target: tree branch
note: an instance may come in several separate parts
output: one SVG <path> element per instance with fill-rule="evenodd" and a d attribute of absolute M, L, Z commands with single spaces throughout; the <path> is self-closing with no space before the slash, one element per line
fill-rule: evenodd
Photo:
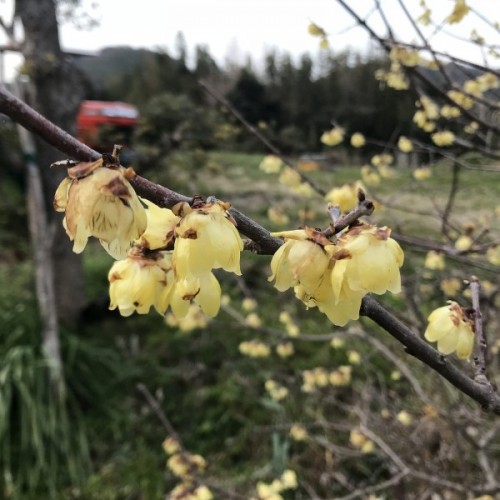
<path fill-rule="evenodd" d="M 435 370 L 462 392 L 481 404 L 485 409 L 500 415 L 500 395 L 494 391 L 491 385 L 478 384 L 450 363 L 434 349 L 386 310 L 372 296 L 368 295 L 362 301 L 361 314 L 370 318 L 405 346 L 408 352 Z M 24 127 L 33 132 L 65 154 L 81 161 L 89 161 L 99 158 L 100 154 L 81 143 L 35 111 L 4 89 L 0 89 L 0 112 L 5 113 Z M 279 239 L 272 237 L 268 230 L 235 209 L 230 209 L 242 234 L 254 240 L 262 254 L 273 254 L 283 242 Z M 132 182 L 138 193 L 164 207 L 168 207 L 179 201 L 185 201 L 189 198 L 137 176 Z"/>

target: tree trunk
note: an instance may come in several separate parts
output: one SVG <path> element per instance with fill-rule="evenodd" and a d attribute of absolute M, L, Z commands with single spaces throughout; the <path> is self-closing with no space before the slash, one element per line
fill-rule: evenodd
<path fill-rule="evenodd" d="M 83 97 L 84 83 L 81 73 L 66 60 L 60 48 L 55 0 L 16 0 L 16 16 L 21 20 L 24 30 L 24 39 L 22 50 L 25 60 L 25 74 L 29 77 L 30 103 L 35 109 L 69 133 L 74 133 L 75 119 L 78 106 Z M 82 258 L 72 252 L 70 243 L 62 226 L 61 216 L 52 209 L 52 200 L 57 186 L 65 175 L 64 169 L 48 169 L 52 162 L 62 159 L 59 152 L 39 139 L 35 139 L 36 145 L 36 162 L 39 166 L 43 185 L 43 190 L 49 225 L 54 228 L 45 237 L 53 236 L 51 251 L 56 305 L 59 319 L 70 324 L 77 320 L 84 305 Z"/>

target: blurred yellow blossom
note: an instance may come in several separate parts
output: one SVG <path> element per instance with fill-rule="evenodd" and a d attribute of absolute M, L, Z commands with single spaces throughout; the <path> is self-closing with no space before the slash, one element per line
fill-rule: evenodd
<path fill-rule="evenodd" d="M 343 339 L 336 337 L 335 337 L 331 340 L 330 344 L 333 348 L 337 349 L 341 348 L 345 346 L 345 342 Z"/>
<path fill-rule="evenodd" d="M 462 359 L 468 359 L 473 351 L 474 343 L 474 334 L 471 321 L 465 314 L 463 309 L 455 302 L 449 301 L 447 306 L 440 307 L 432 312 L 428 318 L 428 325 L 424 335 L 429 342 L 437 342 L 437 349 L 442 353 L 446 355 L 456 351 L 458 357 Z"/>
<path fill-rule="evenodd" d="M 473 107 L 474 103 L 473 99 L 469 97 L 462 92 L 457 90 L 450 90 L 447 94 L 450 98 L 456 105 L 461 107 L 465 109 L 469 109 Z"/>
<path fill-rule="evenodd" d="M 455 137 L 454 133 L 450 131 L 444 130 L 445 131 L 441 131 L 434 133 L 431 137 L 433 142 L 438 146 L 442 147 L 452 145 L 455 141 Z"/>
<path fill-rule="evenodd" d="M 314 23 L 310 23 L 308 26 L 308 33 L 313 36 L 324 37 L 326 36 L 326 33 L 324 29 L 318 25 Z"/>
<path fill-rule="evenodd" d="M 413 149 L 413 145 L 411 141 L 411 140 L 404 136 L 401 136 L 398 141 L 398 146 L 399 150 L 405 153 L 410 153 Z"/>
<path fill-rule="evenodd" d="M 283 165 L 284 165 L 282 161 L 278 156 L 272 155 L 266 155 L 259 165 L 260 170 L 268 174 L 281 172 L 280 171 Z"/>
<path fill-rule="evenodd" d="M 320 139 L 322 143 L 328 146 L 335 146 L 343 142 L 344 138 L 344 129 L 337 127 L 333 127 L 332 129 L 323 133 Z"/>
<path fill-rule="evenodd" d="M 364 453 L 369 453 L 373 452 L 375 448 L 375 444 L 368 438 L 364 435 L 360 429 L 355 428 L 351 430 L 349 438 L 351 445 L 360 450 Z"/>
<path fill-rule="evenodd" d="M 401 378 L 401 372 L 397 370 L 393 370 L 390 375 L 391 380 L 395 381 L 399 381 Z"/>
<path fill-rule="evenodd" d="M 441 289 L 446 296 L 451 297 L 455 297 L 462 287 L 462 281 L 457 278 L 448 278 L 441 281 L 440 286 Z"/>
<path fill-rule="evenodd" d="M 354 350 L 349 350 L 347 353 L 348 360 L 350 364 L 355 365 L 356 365 L 360 364 L 361 360 L 361 356 L 360 356 L 359 352 L 358 352 Z"/>
<path fill-rule="evenodd" d="M 163 441 L 162 446 L 165 452 L 169 455 L 171 455 L 180 451 L 180 446 L 178 440 L 170 436 Z"/>
<path fill-rule="evenodd" d="M 477 132 L 479 128 L 479 124 L 477 122 L 473 121 L 472 121 L 463 128 L 464 132 L 471 135 L 476 133 Z"/>
<path fill-rule="evenodd" d="M 263 342 L 256 340 L 249 341 L 244 341 L 239 344 L 239 351 L 243 354 L 250 357 L 255 358 L 260 358 L 267 357 L 271 354 L 271 350 L 269 346 Z"/>
<path fill-rule="evenodd" d="M 300 174 L 296 171 L 289 167 L 285 167 L 281 173 L 279 177 L 279 182 L 284 185 L 292 188 L 296 188 L 301 185 L 302 181 Z"/>
<path fill-rule="evenodd" d="M 276 351 L 278 355 L 282 358 L 291 357 L 294 353 L 294 348 L 293 343 L 289 342 L 284 342 L 286 343 L 281 343 L 276 346 Z"/>
<path fill-rule="evenodd" d="M 334 188 L 327 193 L 325 197 L 325 200 L 340 207 L 341 212 L 346 212 L 356 207 L 358 203 L 358 194 L 360 189 L 364 191 L 366 190 L 360 181 L 345 184 L 338 188 Z"/>
<path fill-rule="evenodd" d="M 262 325 L 262 321 L 258 314 L 254 312 L 252 312 L 246 316 L 245 320 L 245 324 L 253 328 L 260 328 Z"/>
<path fill-rule="evenodd" d="M 242 304 L 242 308 L 243 310 L 248 312 L 253 311 L 257 308 L 257 302 L 254 298 L 247 297 L 243 299 Z"/>
<path fill-rule="evenodd" d="M 190 304 L 189 309 L 186 315 L 182 318 L 177 319 L 172 313 L 168 313 L 165 318 L 166 323 L 172 327 L 178 326 L 180 330 L 184 332 L 188 332 L 197 329 L 201 329 L 207 326 L 210 320 L 210 318 L 201 310 L 199 306 L 194 304 Z"/>
<path fill-rule="evenodd" d="M 430 167 L 418 167 L 420 168 L 416 168 L 413 172 L 413 177 L 417 180 L 424 180 L 430 178 L 432 175 L 432 171 Z"/>
<path fill-rule="evenodd" d="M 454 244 L 455 248 L 458 250 L 462 251 L 466 251 L 470 249 L 473 243 L 473 239 L 470 236 L 466 235 L 462 235 L 457 238 L 457 239 Z"/>
<path fill-rule="evenodd" d="M 500 266 L 500 245 L 495 245 L 490 247 L 489 247 L 486 252 L 486 257 L 488 261 L 492 264 L 496 266 Z"/>
<path fill-rule="evenodd" d="M 329 382 L 332 386 L 339 387 L 346 386 L 350 384 L 352 375 L 352 367 L 348 365 L 342 365 L 335 370 L 329 373 Z"/>
<path fill-rule="evenodd" d="M 455 0 L 454 8 L 452 12 L 445 20 L 450 24 L 452 24 L 461 22 L 463 18 L 467 15 L 470 10 L 465 1 L 466 0 Z"/>
<path fill-rule="evenodd" d="M 361 177 L 363 182 L 368 185 L 373 186 L 380 184 L 381 180 L 380 176 L 372 167 L 368 165 L 365 165 L 361 167 Z"/>
<path fill-rule="evenodd" d="M 276 224 L 283 225 L 285 225 L 289 223 L 289 218 L 281 209 L 272 206 L 268 208 L 267 215 L 270 221 Z"/>
<path fill-rule="evenodd" d="M 363 147 L 366 143 L 366 141 L 364 135 L 358 132 L 351 135 L 351 144 L 354 148 L 358 148 Z"/>
<path fill-rule="evenodd" d="M 291 426 L 289 433 L 292 439 L 296 441 L 303 441 L 307 439 L 308 435 L 307 431 L 303 425 L 296 423 Z"/>
<path fill-rule="evenodd" d="M 265 382 L 265 388 L 268 393 L 272 399 L 276 401 L 280 401 L 286 398 L 289 392 L 287 388 L 279 384 L 275 380 L 270 379 Z"/>
<path fill-rule="evenodd" d="M 447 105 L 445 105 L 441 107 L 440 113 L 443 118 L 451 119 L 452 118 L 456 118 L 460 116 L 461 112 L 459 108 L 455 106 Z"/>
<path fill-rule="evenodd" d="M 412 417 L 407 411 L 403 410 L 404 411 L 400 411 L 396 416 L 396 419 L 404 426 L 409 426 L 413 422 L 413 418 Z"/>
<path fill-rule="evenodd" d="M 444 255 L 437 251 L 432 250 L 427 253 L 425 258 L 424 267 L 431 270 L 445 270 L 445 262 Z"/>

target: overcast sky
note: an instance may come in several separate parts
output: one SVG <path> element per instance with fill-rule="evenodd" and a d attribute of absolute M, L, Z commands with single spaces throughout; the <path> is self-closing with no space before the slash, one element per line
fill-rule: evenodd
<path fill-rule="evenodd" d="M 99 22 L 98 26 L 90 30 L 78 30 L 71 24 L 63 24 L 60 29 L 61 41 L 64 48 L 73 50 L 96 51 L 104 47 L 116 45 L 129 45 L 135 47 L 162 48 L 175 55 L 175 40 L 178 32 L 182 32 L 189 47 L 199 44 L 207 45 L 212 56 L 222 64 L 227 59 L 244 61 L 245 55 L 250 53 L 256 62 L 268 48 L 272 47 L 297 55 L 306 52 L 313 54 L 318 52 L 318 40 L 307 34 L 308 23 L 314 22 L 322 26 L 330 35 L 331 50 L 336 51 L 342 50 L 349 46 L 365 52 L 370 42 L 362 29 L 348 29 L 354 24 L 351 17 L 333 0 L 143 0 L 135 1 L 113 0 L 83 0 L 84 10 Z M 409 41 L 418 41 L 417 36 L 405 20 L 396 0 L 381 0 L 387 15 L 397 34 Z M 434 36 L 433 40 L 440 49 L 453 52 L 462 57 L 482 61 L 478 49 L 446 36 Z M 480 29 L 483 24 L 473 13 L 468 15 L 465 22 L 447 29 L 467 38 L 475 26 L 491 41 L 500 45 L 500 36 L 494 30 Z M 491 21 L 500 20 L 500 0 L 468 0 L 469 5 L 479 8 Z M 440 21 L 451 12 L 454 2 L 450 0 L 426 0 L 435 12 L 434 19 Z M 350 6 L 366 16 L 374 2 L 370 0 L 348 0 Z M 418 0 L 405 0 L 412 12 L 420 14 L 422 10 Z M 11 0 L 0 0 L 0 14 L 8 17 Z M 373 15 L 368 20 L 382 32 L 377 16 Z"/>

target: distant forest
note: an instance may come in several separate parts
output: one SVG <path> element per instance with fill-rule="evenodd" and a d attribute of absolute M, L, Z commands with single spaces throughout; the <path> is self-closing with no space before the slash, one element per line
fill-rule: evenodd
<path fill-rule="evenodd" d="M 269 52 L 257 71 L 250 60 L 245 65 L 220 68 L 205 47 L 199 46 L 195 49 L 194 62 L 188 65 L 186 51 L 181 48 L 176 58 L 166 52 L 118 47 L 103 49 L 98 56 L 79 59 L 78 63 L 89 78 L 88 99 L 121 100 L 137 105 L 143 118 L 143 125 L 139 133 L 147 141 L 165 140 L 173 147 L 180 145 L 247 150 L 263 149 L 252 137 L 200 87 L 198 80 L 205 80 L 222 94 L 253 124 L 261 128 L 284 152 L 293 154 L 321 150 L 320 135 L 334 124 L 343 127 L 347 134 L 359 132 L 376 141 L 388 141 L 402 134 L 420 136 L 412 121 L 415 96 L 384 87 L 384 83 L 376 80 L 374 74 L 377 69 L 388 66 L 388 59 L 383 55 L 362 56 L 351 52 L 334 54 L 329 50 L 321 52 L 315 59 L 305 54 L 296 61 L 288 54 Z"/>

